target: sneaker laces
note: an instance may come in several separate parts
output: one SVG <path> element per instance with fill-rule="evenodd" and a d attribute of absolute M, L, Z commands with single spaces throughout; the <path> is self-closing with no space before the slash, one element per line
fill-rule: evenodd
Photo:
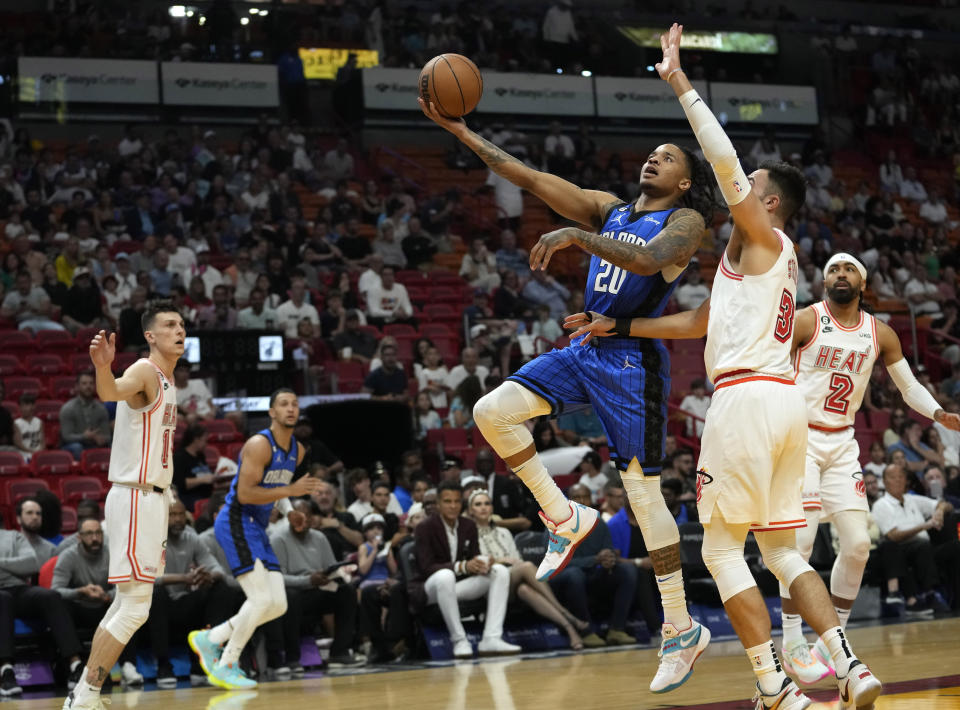
<path fill-rule="evenodd" d="M 820 662 L 811 655 L 809 645 L 805 642 L 800 643 L 796 643 L 787 649 L 792 657 L 791 660 L 797 660 L 803 666 L 809 666 Z"/>

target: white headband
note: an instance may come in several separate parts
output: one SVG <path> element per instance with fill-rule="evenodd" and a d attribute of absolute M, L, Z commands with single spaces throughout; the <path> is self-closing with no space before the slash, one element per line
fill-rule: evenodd
<path fill-rule="evenodd" d="M 863 281 L 866 282 L 867 278 L 867 272 L 865 266 L 856 258 L 850 254 L 841 252 L 830 257 L 823 269 L 823 277 L 826 278 L 829 270 L 832 265 L 841 262 L 847 262 L 853 264 L 858 271 Z"/>

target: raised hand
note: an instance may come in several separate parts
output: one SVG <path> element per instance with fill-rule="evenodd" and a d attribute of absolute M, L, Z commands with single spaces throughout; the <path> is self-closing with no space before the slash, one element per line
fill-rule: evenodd
<path fill-rule="evenodd" d="M 107 337 L 105 330 L 100 330 L 93 338 L 89 347 L 89 351 L 91 359 L 95 368 L 106 367 L 110 366 L 114 359 L 116 350 L 115 342 L 116 338 L 116 334 L 112 333 Z"/>
<path fill-rule="evenodd" d="M 575 243 L 576 235 L 580 230 L 573 227 L 565 227 L 543 235 L 540 238 L 531 250 L 529 260 L 531 270 L 546 270 L 551 258 L 554 253 Z"/>
<path fill-rule="evenodd" d="M 311 495 L 319 490 L 320 485 L 324 482 L 320 479 L 309 476 L 304 476 L 290 484 L 291 496 L 298 497 L 305 495 Z"/>
<path fill-rule="evenodd" d="M 418 97 L 418 101 L 423 112 L 426 116 L 446 130 L 456 135 L 466 127 L 465 121 L 461 118 L 450 118 L 440 113 L 436 108 L 432 102 L 427 102 Z"/>
<path fill-rule="evenodd" d="M 675 22 L 671 27 L 667 34 L 662 34 L 660 38 L 663 55 L 663 60 L 655 65 L 656 70 L 662 79 L 668 80 L 670 73 L 677 69 L 681 69 L 679 54 L 683 26 Z"/>
<path fill-rule="evenodd" d="M 567 316 L 564 321 L 564 328 L 571 329 L 577 329 L 568 337 L 572 340 L 582 337 L 579 345 L 585 345 L 594 337 L 607 337 L 614 334 L 613 329 L 615 325 L 615 320 L 604 315 L 592 311 L 578 313 Z"/>

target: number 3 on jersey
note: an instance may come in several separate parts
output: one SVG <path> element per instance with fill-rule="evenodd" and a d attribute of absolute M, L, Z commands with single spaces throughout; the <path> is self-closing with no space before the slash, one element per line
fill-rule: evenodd
<path fill-rule="evenodd" d="M 790 340 L 792 336 L 794 326 L 795 306 L 794 297 L 788 290 L 784 289 L 779 307 L 779 312 L 775 327 L 774 335 L 777 340 L 784 343 Z"/>

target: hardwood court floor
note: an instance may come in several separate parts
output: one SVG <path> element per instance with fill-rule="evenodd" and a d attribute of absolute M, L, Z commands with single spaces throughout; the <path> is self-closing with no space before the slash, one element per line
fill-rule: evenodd
<path fill-rule="evenodd" d="M 111 710 L 203 710 L 282 710 L 307 707 L 336 710 L 522 710 L 555 708 L 577 710 L 638 710 L 660 708 L 696 708 L 700 710 L 736 710 L 750 708 L 754 678 L 738 641 L 714 642 L 698 663 L 693 677 L 681 688 L 667 695 L 653 695 L 646 689 L 656 666 L 656 648 L 452 664 L 409 671 L 332 676 L 318 675 L 301 680 L 262 684 L 256 691 L 227 693 L 213 688 L 182 688 L 175 690 L 114 693 Z M 876 710 L 960 710 L 960 617 L 934 621 L 858 628 L 848 631 L 858 653 L 885 683 L 885 693 L 876 704 Z M 836 686 L 826 679 L 811 691 L 817 710 L 837 708 Z M 59 710 L 63 699 L 15 700 L 17 710 Z"/>

